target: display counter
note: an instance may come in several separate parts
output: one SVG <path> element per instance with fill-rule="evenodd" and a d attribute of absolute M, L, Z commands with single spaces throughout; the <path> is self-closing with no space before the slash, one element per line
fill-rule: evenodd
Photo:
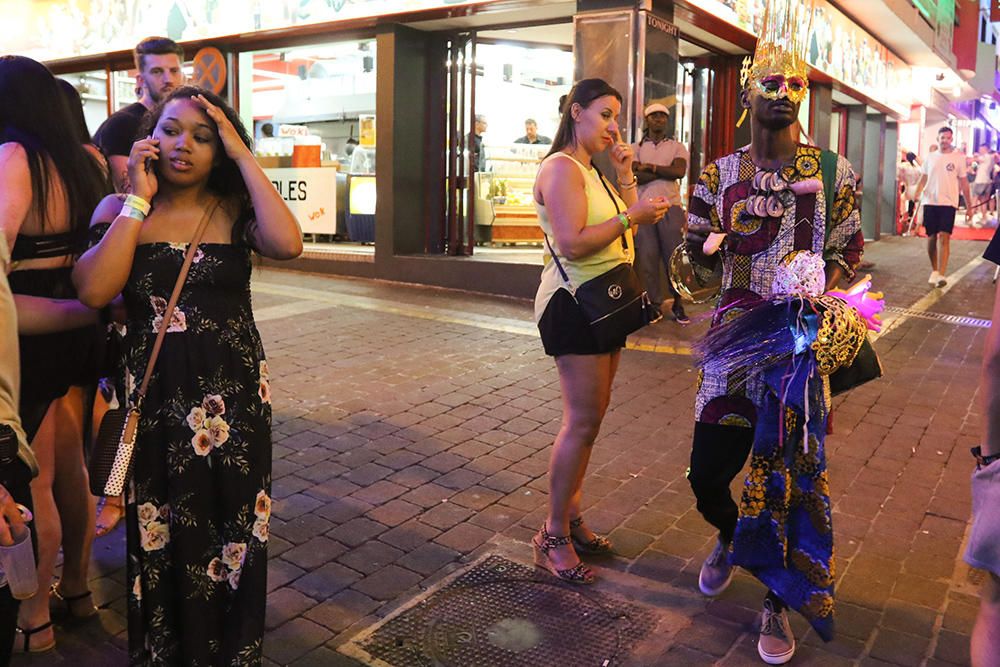
<path fill-rule="evenodd" d="M 541 245 L 544 240 L 533 202 L 533 189 L 536 173 L 542 158 L 551 147 L 547 145 L 514 144 L 507 146 L 486 146 L 486 171 L 477 173 L 476 190 L 478 197 L 476 204 L 476 238 L 479 243 Z"/>

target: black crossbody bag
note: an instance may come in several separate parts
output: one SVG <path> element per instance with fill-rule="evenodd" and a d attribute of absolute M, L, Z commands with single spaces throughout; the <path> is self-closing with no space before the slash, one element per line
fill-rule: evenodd
<path fill-rule="evenodd" d="M 610 346 L 646 325 L 660 320 L 663 316 L 657 305 L 652 304 L 630 262 L 622 262 L 606 272 L 579 285 L 575 291 L 565 271 L 546 234 L 545 239 L 548 250 L 571 294 L 583 313 L 598 344 L 603 347 Z M 621 210 L 604 177 L 598 170 L 600 180 L 620 215 Z M 620 239 L 623 248 L 628 251 L 624 229 Z"/>

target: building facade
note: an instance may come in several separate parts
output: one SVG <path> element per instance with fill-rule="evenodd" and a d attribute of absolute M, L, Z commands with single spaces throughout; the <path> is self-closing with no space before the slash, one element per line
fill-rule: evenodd
<path fill-rule="evenodd" d="M 183 43 L 193 79 L 226 95 L 254 134 L 258 158 L 303 225 L 307 251 L 285 267 L 522 296 L 533 295 L 542 263 L 542 242 L 531 199 L 532 176 L 559 122 L 559 99 L 578 77 L 603 76 L 626 96 L 621 121 L 632 140 L 641 136 L 641 108 L 655 99 L 671 108 L 670 132 L 689 147 L 691 157 L 685 191 L 692 187 L 705 163 L 749 141 L 748 125 L 737 130 L 739 75 L 762 19 L 764 0 L 390 0 L 343 3 L 228 0 L 201 3 L 196 15 L 179 4 L 161 3 L 156 15 L 116 0 L 50 0 L 21 6 L 5 27 L 8 50 L 40 59 L 82 91 L 92 131 L 112 111 L 133 101 L 135 81 L 130 47 L 142 37 L 160 33 Z M 942 121 L 969 131 L 970 152 L 979 143 L 996 143 L 996 40 L 986 0 L 815 0 L 809 53 L 812 87 L 800 119 L 803 140 L 846 154 L 860 174 L 864 232 L 869 239 L 896 233 L 896 165 L 901 147 L 926 152 L 926 138 Z M 973 23 L 977 38 L 971 51 L 962 32 Z"/>

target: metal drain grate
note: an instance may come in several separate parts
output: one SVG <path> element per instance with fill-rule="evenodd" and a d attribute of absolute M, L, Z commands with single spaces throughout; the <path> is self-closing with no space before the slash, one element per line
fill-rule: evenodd
<path fill-rule="evenodd" d="M 981 328 L 991 328 L 991 320 L 964 316 L 951 315 L 890 306 L 886 306 L 885 312 L 907 317 L 931 320 L 959 326 L 965 326 Z"/>
<path fill-rule="evenodd" d="M 656 626 L 656 619 L 650 610 L 592 591 L 585 592 L 560 583 L 536 570 L 493 555 L 429 597 L 386 621 L 357 645 L 377 664 L 395 667 L 522 667 L 588 665 L 609 667 L 618 664 L 636 641 L 649 635 Z"/>

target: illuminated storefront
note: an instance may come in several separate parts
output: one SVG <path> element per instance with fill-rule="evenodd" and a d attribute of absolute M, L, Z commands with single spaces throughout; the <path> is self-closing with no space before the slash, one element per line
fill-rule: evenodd
<path fill-rule="evenodd" d="M 636 140 L 643 122 L 635 107 L 652 98 L 673 108 L 668 131 L 691 149 L 688 189 L 706 162 L 746 141 L 747 126 L 736 131 L 738 72 L 762 15 L 763 0 L 654 0 L 652 12 L 638 12 L 634 3 L 587 0 L 514 3 L 491 0 L 210 0 L 194 3 L 139 3 L 122 0 L 0 0 L 0 39 L 7 49 L 43 60 L 82 91 L 92 131 L 111 111 L 131 103 L 135 94 L 130 48 L 145 35 L 163 34 L 183 43 L 189 59 L 205 46 L 219 48 L 229 71 L 222 92 L 235 106 L 255 139 L 257 158 L 302 223 L 307 251 L 294 265 L 304 269 L 528 295 L 533 292 L 541 260 L 541 240 L 531 194 L 534 173 L 559 125 L 558 101 L 581 71 L 583 17 L 610 12 L 651 21 L 642 27 L 643 44 L 616 33 L 613 49 L 636 50 L 624 60 L 646 66 L 642 87 L 626 79 L 614 82 L 631 98 L 621 121 Z M 909 114 L 910 68 L 825 0 L 818 0 L 810 56 L 817 90 L 825 86 L 834 93 L 805 106 L 801 125 L 821 145 L 844 146 L 850 134 L 848 122 L 831 118 L 848 102 L 894 118 Z M 475 115 L 483 116 L 481 164 L 476 154 Z M 529 119 L 540 141 L 526 143 Z M 594 33 L 607 44 L 608 30 Z"/>

